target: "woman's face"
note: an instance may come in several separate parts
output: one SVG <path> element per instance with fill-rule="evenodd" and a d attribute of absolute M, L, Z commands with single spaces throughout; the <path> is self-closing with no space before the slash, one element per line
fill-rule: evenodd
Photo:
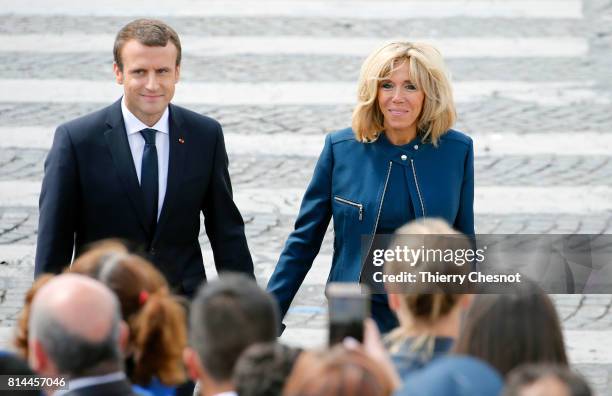
<path fill-rule="evenodd" d="M 405 135 L 416 136 L 417 121 L 421 112 L 424 100 L 424 93 L 416 88 L 415 84 L 411 83 L 408 62 L 404 61 L 387 79 L 380 81 L 377 96 L 378 105 L 384 117 L 384 123 L 385 131 L 389 133 Z"/>

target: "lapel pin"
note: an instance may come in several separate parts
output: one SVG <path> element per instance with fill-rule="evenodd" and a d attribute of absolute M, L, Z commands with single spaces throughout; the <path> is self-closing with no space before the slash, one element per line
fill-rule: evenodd
<path fill-rule="evenodd" d="M 184 144 L 185 142 L 185 141 L 181 136 L 178 140 L 178 141 L 180 144 Z"/>

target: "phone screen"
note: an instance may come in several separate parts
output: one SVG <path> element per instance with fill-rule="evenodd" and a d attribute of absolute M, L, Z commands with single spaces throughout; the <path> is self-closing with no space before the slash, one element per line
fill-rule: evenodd
<path fill-rule="evenodd" d="M 351 337 L 361 342 L 363 341 L 363 323 L 365 318 L 369 316 L 369 295 L 360 293 L 350 292 L 346 293 L 340 292 L 333 292 L 328 294 L 329 300 L 329 344 L 331 345 L 342 342 L 347 337 Z"/>

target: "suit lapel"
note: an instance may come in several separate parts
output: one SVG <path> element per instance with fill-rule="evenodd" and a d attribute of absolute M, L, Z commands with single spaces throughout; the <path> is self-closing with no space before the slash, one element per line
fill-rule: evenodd
<path fill-rule="evenodd" d="M 104 134 L 113 159 L 113 163 L 135 211 L 141 225 L 147 234 L 150 234 L 150 228 L 145 218 L 144 205 L 144 198 L 138 180 L 123 120 L 121 109 L 121 101 L 119 100 L 113 104 L 110 108 L 107 120 L 107 124 L 110 128 Z"/>
<path fill-rule="evenodd" d="M 162 209 L 153 241 L 154 243 L 159 236 L 161 231 L 166 223 L 173 206 L 176 202 L 182 180 L 186 154 L 186 131 L 182 128 L 183 120 L 179 110 L 171 104 L 169 105 L 170 113 L 169 150 L 169 157 L 168 172 L 166 192 Z"/>

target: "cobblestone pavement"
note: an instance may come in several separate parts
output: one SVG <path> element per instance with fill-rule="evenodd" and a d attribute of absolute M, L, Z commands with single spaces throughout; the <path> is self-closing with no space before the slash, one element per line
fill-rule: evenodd
<path fill-rule="evenodd" d="M 500 58 L 484 56 L 477 58 L 454 57 L 446 60 L 455 81 L 582 82 L 597 94 L 610 95 L 612 88 L 612 0 L 582 0 L 582 19 L 506 18 L 377 19 L 323 18 L 248 17 L 175 17 L 166 19 L 180 34 L 201 37 L 230 36 L 259 37 L 317 37 L 321 38 L 410 37 L 450 38 L 455 37 L 556 38 L 583 39 L 589 48 L 585 56 Z M 300 194 L 282 195 L 284 190 L 302 191 L 309 181 L 316 159 L 312 154 L 289 155 L 282 150 L 261 154 L 254 147 L 253 152 L 230 154 L 230 169 L 234 191 L 277 191 L 276 196 L 256 197 L 243 212 L 249 244 L 253 253 L 257 278 L 265 285 L 294 221 Z M 536 133 L 550 135 L 551 142 L 560 134 L 575 134 L 578 141 L 587 132 L 594 134 L 593 145 L 612 131 L 612 112 L 609 104 L 597 103 L 590 99 L 545 104 L 493 96 L 484 101 L 458 104 L 458 129 L 474 134 L 528 137 Z M 566 187 L 578 192 L 580 199 L 588 203 L 595 188 L 612 184 L 612 154 L 574 151 L 533 154 L 528 152 L 509 155 L 481 152 L 475 159 L 476 187 L 513 187 L 519 190 L 534 187 Z M 230 90 L 233 83 L 289 81 L 310 82 L 355 82 L 362 58 L 355 56 L 302 54 L 236 55 L 213 56 L 184 52 L 182 81 L 225 82 Z M 592 295 L 552 295 L 563 323 L 569 353 L 575 368 L 585 375 L 599 395 L 612 395 L 612 294 Z M 319 136 L 349 125 L 352 107 L 345 105 L 269 105 L 257 103 L 247 106 L 186 105 L 190 108 L 220 120 L 227 134 L 261 137 L 261 142 L 289 134 Z M 0 207 L 0 345 L 8 343 L 32 277 L 38 209 L 30 203 L 18 202 Z M 61 52 L 15 52 L 0 48 L 0 79 L 112 81 L 111 51 L 74 52 L 67 41 Z M 562 203 L 545 213 L 537 211 L 487 213 L 477 210 L 476 225 L 479 233 L 545 233 L 612 234 L 612 201 L 608 207 L 586 214 L 570 213 Z M 332 254 L 332 232 L 327 233 L 321 251 L 284 322 L 289 326 L 284 338 L 288 342 L 314 344 L 324 341 L 327 322 L 323 290 Z M 36 34 L 55 36 L 67 34 L 113 35 L 130 17 L 47 15 L 14 15 L 8 10 L 0 10 L 0 38 Z M 21 127 L 49 128 L 97 109 L 108 103 L 59 103 L 51 101 L 34 103 L 0 102 L 1 131 Z M 47 147 L 0 147 L 0 182 L 40 182 Z M 201 237 L 208 272 L 214 273 L 209 245 L 203 230 Z"/>
<path fill-rule="evenodd" d="M 400 34 L 410 37 L 429 35 L 442 37 L 465 36 L 480 36 L 485 32 L 490 36 L 514 37 L 570 36 L 575 37 L 588 37 L 596 35 L 602 31 L 609 32 L 610 26 L 597 19 L 567 19 L 555 20 L 553 24 L 549 19 L 531 19 L 527 21 L 505 18 L 444 18 L 432 20 L 373 19 L 373 20 L 334 18 L 290 18 L 264 17 L 260 18 L 238 17 L 197 17 L 165 18 L 164 20 L 176 28 L 179 34 L 205 36 L 282 36 L 347 37 L 361 36 L 366 37 L 394 37 Z M 58 34 L 70 32 L 77 32 L 85 34 L 106 34 L 116 31 L 133 18 L 129 17 L 98 17 L 94 18 L 79 16 L 45 16 L 33 15 L 27 16 L 1 15 L 0 20 L 0 34 Z M 608 1 L 591 1 L 584 1 L 583 13 L 593 16 L 612 12 Z M 601 24 L 595 30 L 593 23 Z"/>
<path fill-rule="evenodd" d="M 592 215 L 552 214 L 510 214 L 502 215 L 484 214 L 476 217 L 476 226 L 479 233 L 486 234 L 612 234 L 612 211 L 607 213 Z M 270 260 L 275 261 L 295 220 L 295 216 L 272 213 L 251 212 L 243 212 L 249 242 L 259 250 L 274 252 Z M 36 233 L 38 214 L 37 208 L 27 207 L 1 207 L 0 212 L 0 247 L 7 247 L 11 244 L 17 244 L 29 246 L 36 244 Z M 328 235 L 321 249 L 322 254 L 331 254 L 332 250 L 330 235 Z M 202 227 L 201 236 L 202 245 L 208 245 Z"/>
<path fill-rule="evenodd" d="M 550 154 L 535 156 L 526 155 L 480 156 L 475 157 L 475 171 L 478 186 L 575 186 L 606 185 L 612 178 L 612 157 L 600 155 L 587 156 L 575 155 L 558 155 Z M 316 158 L 305 156 L 289 156 L 279 153 L 279 155 L 263 157 L 258 155 L 238 155 L 230 156 L 230 172 L 235 189 L 266 186 L 266 188 L 305 188 L 315 166 Z M 40 149 L 29 149 L 7 148 L 0 151 L 0 181 L 23 180 L 37 181 L 42 179 L 43 171 L 41 165 L 48 150 Z"/>
<path fill-rule="evenodd" d="M 457 104 L 458 119 L 457 128 L 468 133 L 528 133 L 532 132 L 553 134 L 563 132 L 586 131 L 596 131 L 609 134 L 612 121 L 612 113 L 609 105 L 591 104 L 587 103 L 556 106 L 545 106 L 504 99 L 496 99 L 483 102 Z M 351 107 L 342 105 L 297 106 L 293 105 L 271 106 L 272 105 L 218 107 L 202 105 L 191 105 L 187 103 L 185 106 L 222 121 L 225 133 L 257 134 L 290 133 L 305 134 L 324 134 L 350 125 Z M 3 121 L 3 126 L 44 125 L 56 125 L 100 108 L 105 104 L 88 103 L 84 104 L 49 103 L 0 103 L 0 117 Z"/>
<path fill-rule="evenodd" d="M 188 81 L 230 81 L 234 82 L 271 81 L 356 81 L 363 58 L 356 56 L 325 56 L 324 59 L 310 55 L 293 54 L 265 55 L 250 54 L 207 57 L 186 54 L 182 60 L 182 68 L 181 79 Z M 556 58 L 518 58 L 510 62 L 505 59 L 473 58 L 469 59 L 461 58 L 448 59 L 446 63 L 455 81 L 492 80 L 550 81 L 579 80 L 590 74 L 593 79 L 603 79 L 610 74 L 607 63 L 594 64 L 588 60 L 577 60 L 573 58 L 560 57 Z M 26 52 L 5 52 L 0 55 L 0 63 L 5 66 L 0 72 L 0 78 L 9 79 L 47 79 L 52 78 L 108 81 L 112 73 L 112 52 L 96 53 L 77 54 L 68 52 L 62 53 L 45 54 Z M 34 66 L 44 64 L 44 68 Z"/>

